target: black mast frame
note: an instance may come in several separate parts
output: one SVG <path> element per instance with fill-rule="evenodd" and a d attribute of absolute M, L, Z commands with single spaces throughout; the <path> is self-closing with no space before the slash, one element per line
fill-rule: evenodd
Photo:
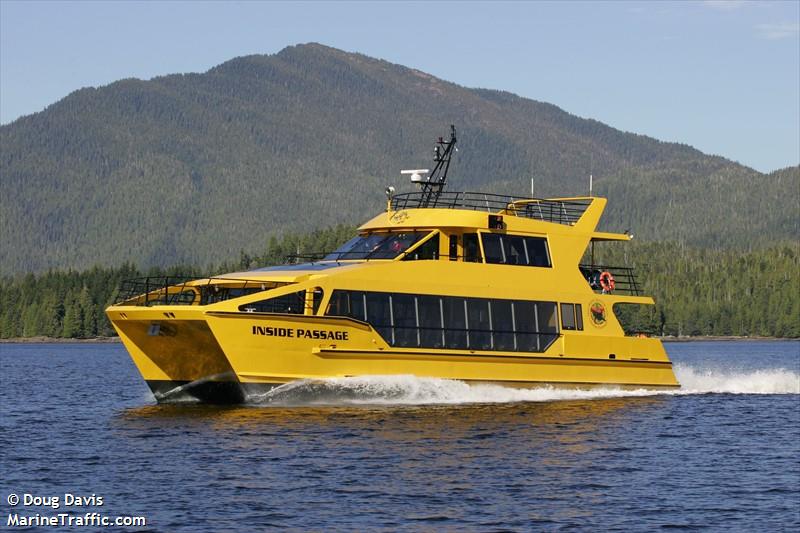
<path fill-rule="evenodd" d="M 420 182 L 422 194 L 420 203 L 420 207 L 426 207 L 435 206 L 445 186 L 453 152 L 457 141 L 455 126 L 451 124 L 450 129 L 450 140 L 446 141 L 440 136 L 436 142 L 434 149 L 434 158 L 435 166 L 426 181 Z"/>

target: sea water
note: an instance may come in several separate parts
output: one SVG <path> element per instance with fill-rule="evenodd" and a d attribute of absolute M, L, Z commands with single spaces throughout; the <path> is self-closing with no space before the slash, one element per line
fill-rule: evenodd
<path fill-rule="evenodd" d="M 617 530 L 640 531 L 664 527 L 736 531 L 795 531 L 800 529 L 800 342 L 725 341 L 665 344 L 683 387 L 678 391 L 626 390 L 567 391 L 547 388 L 524 390 L 408 376 L 360 377 L 289 384 L 234 408 L 193 404 L 157 405 L 120 344 L 0 344 L 0 489 L 3 530 L 15 516 L 107 518 L 144 516 L 147 525 L 131 527 L 42 527 L 37 530 L 178 531 L 253 531 L 283 528 L 298 530 L 445 531 Z"/>

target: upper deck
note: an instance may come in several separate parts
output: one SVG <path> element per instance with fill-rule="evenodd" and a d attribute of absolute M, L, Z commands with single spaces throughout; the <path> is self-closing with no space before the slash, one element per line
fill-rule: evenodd
<path fill-rule="evenodd" d="M 603 197 L 534 198 L 476 192 L 444 192 L 432 197 L 421 192 L 396 195 L 389 200 L 387 209 L 359 227 L 360 232 L 383 231 L 396 231 L 406 229 L 421 229 L 462 228 L 466 229 L 546 234 L 553 237 L 570 235 L 583 237 L 590 241 L 628 241 L 632 237 L 624 233 L 599 232 L 595 231 L 608 201 Z"/>
<path fill-rule="evenodd" d="M 488 213 L 513 216 L 566 225 L 575 225 L 595 199 L 582 197 L 547 199 L 531 198 L 476 192 L 452 192 L 444 191 L 432 198 L 420 191 L 396 195 L 390 201 L 391 211 L 422 208 L 453 209 L 480 211 Z"/>

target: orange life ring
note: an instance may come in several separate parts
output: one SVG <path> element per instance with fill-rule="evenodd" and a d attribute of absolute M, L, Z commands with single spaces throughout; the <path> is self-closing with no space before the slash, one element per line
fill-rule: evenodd
<path fill-rule="evenodd" d="M 615 280 L 612 274 L 608 271 L 603 271 L 600 275 L 600 285 L 604 293 L 609 293 L 613 291 L 615 287 Z"/>

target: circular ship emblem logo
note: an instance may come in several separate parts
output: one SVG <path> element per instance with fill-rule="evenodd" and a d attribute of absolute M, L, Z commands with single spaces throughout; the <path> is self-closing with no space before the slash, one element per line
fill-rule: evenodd
<path fill-rule="evenodd" d="M 405 211 L 396 211 L 390 218 L 391 222 L 398 224 L 405 222 L 409 217 L 409 214 Z"/>
<path fill-rule="evenodd" d="M 591 319 L 594 325 L 598 327 L 603 327 L 606 323 L 606 311 L 605 307 L 603 303 L 599 301 L 595 301 L 590 304 L 589 310 Z"/>

